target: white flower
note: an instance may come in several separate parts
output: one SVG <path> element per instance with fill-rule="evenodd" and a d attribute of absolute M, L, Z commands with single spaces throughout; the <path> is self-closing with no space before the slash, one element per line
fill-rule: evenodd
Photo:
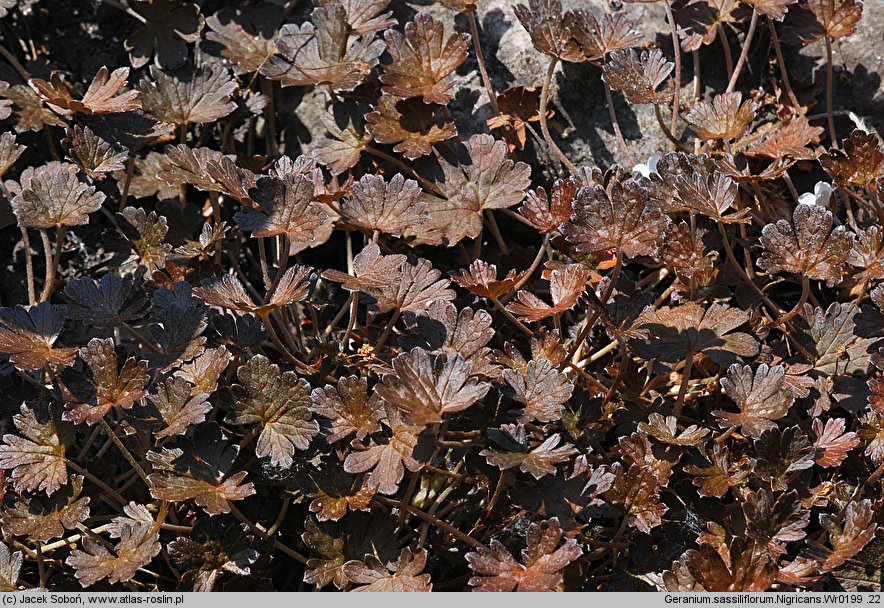
<path fill-rule="evenodd" d="M 800 204 L 814 204 L 828 208 L 833 189 L 830 183 L 820 181 L 816 183 L 813 193 L 804 193 L 798 199 Z"/>
<path fill-rule="evenodd" d="M 656 173 L 657 162 L 662 158 L 658 155 L 653 155 L 648 159 L 647 163 L 640 163 L 635 165 L 632 170 L 633 172 L 638 173 L 644 177 L 649 178 L 651 173 Z"/>

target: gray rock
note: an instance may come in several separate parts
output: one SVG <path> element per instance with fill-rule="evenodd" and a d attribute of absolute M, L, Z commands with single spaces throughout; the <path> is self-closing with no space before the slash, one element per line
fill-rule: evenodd
<path fill-rule="evenodd" d="M 884 46 L 884 0 L 865 0 L 862 18 L 856 34 L 836 42 L 832 47 L 834 71 L 833 106 L 836 110 L 845 110 L 853 113 L 866 127 L 876 130 L 880 136 L 884 134 Z M 826 75 L 826 54 L 824 41 L 819 41 L 802 47 L 785 47 L 785 58 L 792 78 L 806 85 L 814 82 L 817 87 L 817 106 L 810 112 L 821 113 L 826 111 L 825 91 Z M 858 124 L 848 116 L 841 115 L 836 118 L 836 128 L 839 138 L 845 138 Z M 827 126 L 824 120 L 818 125 Z"/>
<path fill-rule="evenodd" d="M 549 123 L 552 136 L 563 151 L 574 164 L 607 167 L 614 163 L 629 165 L 617 143 L 606 103 L 600 69 L 586 64 L 561 63 L 557 69 L 552 84 L 552 104 L 555 115 Z M 514 14 L 513 9 L 518 2 L 507 0 L 486 0 L 479 3 L 480 38 L 492 84 L 498 94 L 510 86 L 540 86 L 547 69 L 549 59 L 535 50 L 528 34 Z M 669 143 L 659 130 L 652 106 L 629 106 L 618 93 L 614 93 L 615 108 L 623 135 L 636 163 L 669 149 Z M 460 83 L 465 89 L 454 103 L 452 109 L 462 136 L 486 130 L 485 121 L 491 113 L 473 54 L 459 72 Z M 646 39 L 660 45 L 668 56 L 672 57 L 669 30 L 661 5 L 630 4 L 622 7 Z M 584 8 L 599 14 L 606 10 L 585 0 L 563 0 L 564 10 Z M 451 19 L 439 5 L 414 6 L 434 14 L 441 19 Z M 547 169 L 557 167 L 542 149 L 537 155 L 537 160 Z M 470 31 L 465 17 L 459 17 L 455 26 L 461 31 Z M 683 84 L 690 85 L 690 73 L 682 77 Z"/>
<path fill-rule="evenodd" d="M 607 167 L 614 163 L 629 165 L 616 141 L 604 94 L 599 68 L 586 64 L 563 63 L 557 68 L 552 85 L 554 115 L 549 126 L 558 145 L 574 164 Z M 880 73 L 884 67 L 884 20 L 874 17 L 884 13 L 884 0 L 865 0 L 865 13 L 857 33 L 835 45 L 836 79 L 835 106 L 867 118 L 870 126 L 884 133 L 884 94 Z M 478 4 L 481 42 L 493 87 L 498 94 L 512 85 L 540 86 L 549 60 L 534 49 L 529 36 L 514 15 L 515 0 L 481 0 Z M 488 130 L 485 122 L 492 114 L 473 52 L 457 72 L 457 95 L 449 106 L 462 138 Z M 636 162 L 642 162 L 653 154 L 665 153 L 671 146 L 659 129 L 652 105 L 630 106 L 616 91 L 613 96 L 615 109 L 627 145 Z M 319 118 L 329 102 L 326 92 L 318 89 L 310 92 L 285 91 L 278 102 L 282 115 L 295 115 L 299 120 L 285 136 L 288 154 L 311 149 L 311 142 L 325 134 Z M 820 100 L 814 112 L 825 112 L 825 48 L 822 41 L 799 49 L 785 47 L 789 71 L 797 83 L 816 83 Z M 661 3 L 629 3 L 620 7 L 634 23 L 646 43 L 661 48 L 666 57 L 673 58 L 671 38 Z M 739 86 L 744 90 L 769 84 L 768 79 L 778 75 L 767 59 L 773 55 L 766 27 L 760 21 Z M 723 91 L 727 84 L 721 45 L 716 41 L 700 50 L 700 68 L 704 94 L 707 99 L 714 91 Z M 452 12 L 437 2 L 418 0 L 392 3 L 395 16 L 403 23 L 420 11 L 427 12 L 459 31 L 470 32 L 466 16 L 458 15 L 452 21 Z M 561 171 L 558 163 L 551 160 L 544 145 L 535 145 L 523 158 L 549 177 Z M 692 102 L 694 65 L 691 53 L 682 53 L 682 117 Z M 599 14 L 612 9 L 593 5 L 593 0 L 563 0 L 564 9 L 587 8 Z M 739 34 L 732 30 L 728 33 L 735 61 L 739 53 L 747 24 L 741 24 Z M 838 121 L 840 136 L 846 136 L 854 126 L 846 115 Z M 678 132 L 683 133 L 687 126 L 682 118 Z M 669 122 L 669 110 L 665 110 L 664 119 Z"/>

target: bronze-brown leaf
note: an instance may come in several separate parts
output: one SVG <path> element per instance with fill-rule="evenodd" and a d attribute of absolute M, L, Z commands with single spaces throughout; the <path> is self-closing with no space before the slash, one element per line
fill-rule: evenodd
<path fill-rule="evenodd" d="M 763 363 L 753 372 L 752 367 L 735 364 L 728 368 L 727 377 L 721 380 L 722 386 L 729 397 L 736 403 L 740 410 L 739 415 L 719 410 L 712 412 L 719 420 L 719 425 L 723 428 L 734 426 L 741 428 L 742 433 L 757 439 L 764 431 L 775 426 L 775 421 L 786 416 L 795 396 L 788 391 L 785 385 L 785 368 L 779 365 L 771 367 Z"/>
<path fill-rule="evenodd" d="M 129 68 L 119 68 L 110 73 L 106 67 L 101 67 L 81 99 L 74 97 L 71 92 L 72 88 L 62 77 L 60 72 L 55 71 L 51 74 L 49 82 L 36 78 L 29 80 L 29 84 L 43 101 L 61 115 L 76 113 L 95 114 L 118 113 L 141 109 L 137 90 L 122 91 L 128 79 Z"/>
<path fill-rule="evenodd" d="M 545 592 L 558 590 L 563 580 L 562 571 L 566 566 L 581 556 L 582 552 L 575 539 L 568 539 L 562 544 L 563 533 L 557 518 L 546 521 L 533 523 L 528 528 L 526 539 L 527 547 L 523 549 L 521 562 L 516 560 L 508 550 L 497 539 L 492 539 L 488 547 L 480 547 L 465 556 L 471 569 L 476 575 L 469 580 L 469 584 L 475 591 L 494 592 Z"/>
<path fill-rule="evenodd" d="M 387 50 L 393 58 L 393 62 L 385 66 L 379 78 L 384 85 L 382 89 L 385 93 L 401 98 L 421 97 L 425 103 L 447 104 L 451 97 L 448 92 L 454 84 L 443 82 L 466 58 L 470 42 L 469 34 L 454 33 L 445 42 L 443 23 L 426 13 L 421 12 L 405 25 L 404 35 L 395 30 L 388 30 L 384 35 L 387 45 Z"/>
<path fill-rule="evenodd" d="M 581 253 L 598 253 L 610 250 L 619 251 L 627 258 L 654 254 L 658 251 L 668 219 L 654 202 L 650 201 L 647 189 L 632 178 L 622 181 L 614 181 L 607 190 L 602 185 L 580 188 L 574 205 L 575 211 L 570 221 L 563 226 L 562 232 L 566 239 Z"/>
<path fill-rule="evenodd" d="M 757 263 L 760 268 L 770 273 L 789 272 L 812 279 L 824 280 L 831 286 L 841 282 L 845 264 L 851 250 L 851 238 L 843 225 L 832 228 L 834 219 L 831 212 L 817 205 L 799 204 L 795 209 L 792 223 L 782 220 L 765 226 L 762 231 L 761 241 L 765 249 Z"/>
<path fill-rule="evenodd" d="M 471 368 L 459 354 L 431 355 L 421 348 L 415 348 L 411 352 L 398 355 L 391 363 L 397 375 L 388 377 L 374 389 L 388 406 L 397 409 L 406 425 L 423 426 L 441 422 L 444 415 L 465 410 L 483 398 L 490 389 L 490 384 L 470 377 Z"/>
<path fill-rule="evenodd" d="M 691 126 L 695 134 L 702 139 L 727 140 L 739 138 L 745 133 L 754 117 L 757 104 L 751 100 L 742 101 L 742 93 L 738 91 L 714 96 L 711 102 L 704 101 L 695 105 L 686 116 L 686 120 Z"/>

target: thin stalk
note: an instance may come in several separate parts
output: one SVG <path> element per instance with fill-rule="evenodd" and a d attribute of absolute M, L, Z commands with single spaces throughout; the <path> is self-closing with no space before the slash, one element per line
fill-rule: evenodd
<path fill-rule="evenodd" d="M 608 84 L 602 79 L 609 113 L 611 119 L 614 132 L 623 153 L 628 163 L 632 165 L 636 164 L 634 158 L 629 150 L 621 130 L 614 107 L 611 90 Z"/>
<path fill-rule="evenodd" d="M 728 78 L 732 80 L 734 73 L 734 66 L 732 54 L 729 42 L 723 25 L 718 24 L 717 29 L 717 33 L 722 45 L 727 70 Z"/>
<path fill-rule="evenodd" d="M 357 319 L 359 300 L 359 292 L 354 290 L 350 307 L 349 322 L 341 343 L 343 349 L 346 350 L 347 345 L 354 329 Z"/>
<path fill-rule="evenodd" d="M 779 68 L 782 81 L 788 96 L 796 111 L 803 115 L 804 110 L 799 103 L 795 94 L 792 88 L 786 67 L 782 50 L 773 20 L 769 16 L 767 21 Z"/>
<path fill-rule="evenodd" d="M 131 17 L 137 20 L 143 24 L 147 22 L 145 18 L 141 15 L 130 8 L 125 6 L 121 3 L 116 0 L 102 0 L 102 2 L 108 5 L 118 9 L 127 13 Z"/>
<path fill-rule="evenodd" d="M 28 72 L 12 53 L 2 45 L 0 45 L 0 56 L 7 60 L 23 79 L 26 83 L 31 77 Z"/>
<path fill-rule="evenodd" d="M 587 363 L 592 363 L 603 357 L 614 350 L 619 344 L 619 340 L 614 340 L 607 345 L 594 353 L 587 358 Z"/>
<path fill-rule="evenodd" d="M 38 541 L 35 546 L 35 551 L 37 558 L 39 585 L 41 589 L 46 589 L 46 571 L 42 549 L 42 543 Z"/>
<path fill-rule="evenodd" d="M 137 342 L 150 351 L 154 353 L 159 353 L 160 349 L 155 346 L 146 339 L 127 323 L 123 322 L 120 322 L 120 326 L 130 337 L 134 338 Z"/>
<path fill-rule="evenodd" d="M 777 327 L 788 323 L 796 316 L 800 313 L 808 299 L 810 291 L 810 284 L 808 278 L 802 274 L 801 278 L 802 286 L 802 291 L 799 299 L 794 308 L 787 313 L 781 316 L 774 321 L 769 323 L 768 327 L 771 328 Z"/>
<path fill-rule="evenodd" d="M 761 299 L 773 311 L 778 314 L 782 314 L 782 312 L 752 280 L 746 273 L 736 259 L 728 237 L 725 230 L 722 222 L 717 222 L 718 227 L 721 234 L 728 260 L 733 268 L 741 278 Z"/>
<path fill-rule="evenodd" d="M 135 158 L 135 154 L 130 154 L 127 163 L 126 174 L 121 195 L 118 211 L 122 211 L 126 207 L 131 181 L 134 174 Z"/>
<path fill-rule="evenodd" d="M 396 167 L 408 176 L 416 180 L 424 189 L 443 195 L 435 184 L 424 178 L 415 172 L 413 168 L 409 166 L 400 160 L 386 153 L 371 146 L 367 145 L 363 147 L 363 151 L 369 154 L 388 162 Z"/>
<path fill-rule="evenodd" d="M 673 134 L 671 130 L 665 125 L 659 104 L 654 104 L 656 118 L 662 132 L 667 139 L 679 150 L 686 153 L 691 153 L 690 149 L 679 141 Z"/>
<path fill-rule="evenodd" d="M 51 155 L 52 159 L 57 161 L 60 160 L 60 157 L 57 150 L 49 129 L 45 127 L 42 131 L 44 138 Z"/>
<path fill-rule="evenodd" d="M 550 58 L 550 61 L 543 82 L 540 104 L 540 121 L 541 131 L 546 142 L 551 151 L 555 154 L 572 175 L 577 175 L 578 171 L 576 167 L 563 153 L 554 142 L 549 131 L 547 117 L 547 110 L 549 98 L 549 91 L 552 78 L 559 61 L 557 57 Z"/>
<path fill-rule="evenodd" d="M 522 287 L 528 282 L 539 267 L 543 259 L 546 252 L 546 248 L 550 240 L 550 236 L 548 233 L 544 238 L 543 242 L 539 248 L 537 254 L 532 262 L 531 266 L 525 271 L 519 280 L 509 291 L 509 292 L 500 298 L 502 304 L 507 303 L 518 291 Z"/>
<path fill-rule="evenodd" d="M 269 274 L 269 268 L 266 250 L 266 245 L 263 238 L 258 238 L 258 246 L 260 262 L 265 291 L 269 291 L 270 287 L 272 283 Z"/>
<path fill-rule="evenodd" d="M 470 10 L 466 12 L 471 31 L 473 47 L 476 53 L 477 62 L 485 90 L 492 108 L 495 114 L 500 114 L 495 92 L 494 91 L 488 74 L 483 52 L 481 46 L 475 11 Z"/>
<path fill-rule="evenodd" d="M 393 329 L 401 314 L 401 310 L 397 309 L 393 314 L 383 331 L 377 342 L 374 346 L 374 351 L 379 352 L 389 337 Z"/>
<path fill-rule="evenodd" d="M 518 213 L 515 212 L 510 209 L 502 209 L 501 212 L 508 217 L 526 226 L 533 227 L 530 221 Z"/>
<path fill-rule="evenodd" d="M 702 76 L 699 50 L 694 50 L 692 53 L 694 70 L 693 79 L 693 103 L 698 103 L 701 99 L 701 76 Z M 694 154 L 699 152 L 701 142 L 699 138 L 695 137 L 693 138 L 694 148 Z"/>
<path fill-rule="evenodd" d="M 685 360 L 685 366 L 683 370 L 681 382 L 678 395 L 673 410 L 673 414 L 676 418 L 680 416 L 683 405 L 694 360 L 694 354 L 693 350 L 689 350 L 686 355 Z"/>
<path fill-rule="evenodd" d="M 230 512 L 239 520 L 262 538 L 268 540 L 272 537 L 262 527 L 248 520 L 242 512 L 233 504 L 229 503 Z M 307 558 L 301 554 L 278 541 L 273 540 L 276 549 L 294 559 L 302 564 L 306 564 Z"/>
<path fill-rule="evenodd" d="M 486 507 L 483 519 L 491 517 L 502 493 L 503 488 L 505 487 L 507 478 L 508 477 L 507 470 L 502 470 L 498 482 L 492 495 Z"/>
<path fill-rule="evenodd" d="M 209 195 L 213 213 L 213 217 L 216 229 L 220 229 L 222 221 L 219 192 L 211 191 Z M 222 250 L 220 243 L 216 248 L 214 255 L 214 266 L 220 266 Z"/>
<path fill-rule="evenodd" d="M 505 256 L 509 254 L 509 249 L 499 229 L 493 214 L 492 210 L 487 210 L 485 214 L 491 232 L 502 254 Z"/>
<path fill-rule="evenodd" d="M 259 76 L 262 93 L 266 96 L 268 101 L 264 109 L 265 125 L 265 135 L 268 155 L 274 157 L 278 155 L 279 150 L 276 135 L 274 92 L 273 82 L 262 75 Z"/>
<path fill-rule="evenodd" d="M 95 426 L 80 450 L 77 456 L 77 460 L 82 460 L 85 456 L 88 451 L 92 446 L 97 439 L 101 431 L 100 427 Z"/>
<path fill-rule="evenodd" d="M 868 485 L 875 483 L 884 473 L 884 463 L 882 463 L 868 478 L 865 483 Z"/>
<path fill-rule="evenodd" d="M 53 290 L 59 264 L 62 253 L 67 228 L 64 226 L 58 226 L 56 230 L 56 243 L 54 256 L 50 257 L 50 249 L 48 233 L 44 228 L 41 232 L 47 262 L 46 277 L 40 299 L 41 303 L 49 301 Z"/>
<path fill-rule="evenodd" d="M 438 494 L 428 510 L 429 516 L 436 516 L 442 504 L 451 494 L 455 490 L 463 483 L 466 477 L 458 477 L 452 481 Z M 421 528 L 419 539 L 417 545 L 418 549 L 423 548 L 430 525 L 426 520 Z M 461 459 L 455 469 L 456 474 L 459 471 L 465 461 Z"/>
<path fill-rule="evenodd" d="M 732 92 L 736 85 L 747 58 L 750 46 L 757 26 L 758 13 L 754 8 L 741 53 L 735 68 L 728 85 L 726 92 Z"/>
<path fill-rule="evenodd" d="M 287 494 L 284 498 L 284 502 L 276 519 L 267 532 L 268 536 L 273 536 L 281 526 L 284 520 L 292 499 L 292 496 Z"/>
<path fill-rule="evenodd" d="M 261 431 L 259 427 L 254 427 L 242 438 L 238 445 L 239 452 L 242 452 L 258 435 Z"/>
<path fill-rule="evenodd" d="M 96 485 L 118 502 L 120 506 L 128 504 L 128 501 L 124 498 L 115 490 L 109 486 L 103 481 L 84 468 L 69 460 L 66 460 L 66 466 L 81 475 Z"/>
<path fill-rule="evenodd" d="M 351 293 L 348 299 L 328 325 L 323 332 L 323 337 L 327 338 L 351 307 L 354 297 L 354 292 Z"/>
<path fill-rule="evenodd" d="M 753 179 L 752 185 L 755 196 L 756 206 L 758 210 L 767 221 L 769 223 L 775 222 L 766 202 L 765 198 L 758 182 Z"/>
<path fill-rule="evenodd" d="M 473 242 L 472 259 L 479 259 L 481 255 L 483 243 L 484 231 L 484 221 L 483 224 L 480 228 L 480 232 L 474 240 Z"/>
<path fill-rule="evenodd" d="M 605 412 L 608 404 L 613 397 L 626 375 L 628 369 L 627 352 L 625 349 L 621 351 L 620 364 L 618 372 L 616 377 L 608 390 L 605 394 L 599 407 L 600 411 Z"/>
<path fill-rule="evenodd" d="M 304 305 L 313 327 L 314 334 L 319 343 L 323 345 L 325 344 L 325 338 L 319 328 L 319 319 L 314 306 L 308 301 Z M 293 306 L 289 306 L 287 309 L 290 314 L 291 319 L 293 323 L 296 322 Z"/>
<path fill-rule="evenodd" d="M 673 15 L 670 2 L 669 0 L 664 0 L 664 7 L 667 19 L 670 25 L 671 36 L 674 49 L 674 88 L 673 95 L 671 125 L 670 132 L 674 133 L 678 131 L 678 122 L 680 106 L 681 72 L 682 72 L 680 43 L 678 37 L 677 24 Z"/>
<path fill-rule="evenodd" d="M 833 109 L 833 66 L 831 40 L 828 36 L 824 37 L 825 42 L 827 65 L 826 96 L 828 126 L 832 147 L 838 149 L 838 141 L 835 128 Z"/>
<path fill-rule="evenodd" d="M 421 476 L 422 471 L 418 470 L 413 472 L 409 471 L 409 482 L 403 495 L 400 501 L 403 504 L 410 504 L 414 498 L 414 493 Z M 398 525 L 401 526 L 405 523 L 406 517 L 406 511 L 400 508 L 397 520 Z M 434 452 L 434 458 L 438 453 L 439 449 L 438 446 Z"/>
<path fill-rule="evenodd" d="M 271 320 L 269 314 L 259 315 L 263 322 L 268 335 L 276 348 L 283 357 L 287 361 L 296 367 L 308 373 L 313 374 L 315 370 L 292 354 L 287 347 L 283 344 L 274 328 Z"/>
<path fill-rule="evenodd" d="M 526 326 L 522 323 L 509 311 L 503 306 L 497 298 L 491 298 L 491 301 L 495 308 L 503 314 L 507 319 L 509 321 L 523 333 L 529 337 L 533 336 L 533 332 Z"/>
<path fill-rule="evenodd" d="M 34 306 L 36 303 L 36 299 L 34 281 L 33 263 L 29 238 L 27 228 L 21 226 L 20 231 L 22 236 L 26 274 L 29 306 Z"/>
<path fill-rule="evenodd" d="M 479 541 L 464 533 L 448 523 L 407 504 L 383 497 L 376 496 L 374 500 L 384 505 L 398 508 L 407 511 L 411 514 L 438 527 L 461 541 L 473 547 L 483 547 L 484 545 Z"/>
<path fill-rule="evenodd" d="M 148 486 L 152 488 L 152 484 L 138 462 L 132 455 L 116 434 L 114 430 L 103 417 L 98 420 L 105 432 L 123 456 Z"/>
<path fill-rule="evenodd" d="M 58 541 L 42 546 L 41 548 L 44 554 L 48 554 L 57 549 L 69 546 L 73 546 L 82 539 L 83 534 L 74 534 Z M 103 533 L 113 526 L 113 524 L 110 523 L 91 529 L 91 533 L 98 534 Z"/>
<path fill-rule="evenodd" d="M 560 366 L 560 370 L 569 365 L 573 367 L 583 342 L 597 319 L 601 314 L 601 310 L 607 303 L 613 293 L 620 275 L 622 267 L 623 257 L 622 251 L 618 249 L 616 257 L 615 265 L 612 271 L 608 287 L 600 299 L 600 309 L 595 311 L 587 319 L 584 325 L 564 359 Z"/>

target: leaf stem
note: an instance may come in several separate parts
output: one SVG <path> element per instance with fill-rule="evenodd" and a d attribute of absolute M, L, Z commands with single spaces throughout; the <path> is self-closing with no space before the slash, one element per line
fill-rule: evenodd
<path fill-rule="evenodd" d="M 214 222 L 216 229 L 220 231 L 222 223 L 222 221 L 219 192 L 211 191 L 209 193 L 209 197 L 212 208 Z M 216 267 L 220 266 L 222 251 L 222 247 L 219 242 L 214 253 L 214 264 Z"/>
<path fill-rule="evenodd" d="M 625 140 L 623 136 L 615 110 L 610 87 L 603 79 L 602 81 L 606 98 L 607 105 L 614 132 L 623 153 L 628 163 L 632 165 L 636 164 L 634 158 L 629 150 Z"/>
<path fill-rule="evenodd" d="M 46 261 L 46 277 L 40 299 L 41 302 L 48 302 L 54 289 L 54 285 L 57 274 L 57 269 L 62 254 L 63 246 L 67 230 L 66 226 L 61 225 L 56 228 L 56 240 L 54 257 L 50 255 L 51 247 L 49 242 L 48 231 L 45 229 L 41 230 Z"/>
<path fill-rule="evenodd" d="M 656 118 L 659 126 L 664 135 L 678 150 L 686 153 L 690 153 L 690 149 L 679 141 L 665 124 L 662 115 L 659 104 L 655 103 L 654 105 Z"/>
<path fill-rule="evenodd" d="M 236 507 L 232 503 L 228 503 L 231 512 L 240 522 L 244 524 L 257 534 L 263 539 L 268 540 L 273 537 L 260 526 L 248 520 L 242 512 Z M 307 558 L 301 554 L 278 541 L 273 540 L 276 549 L 303 564 L 307 564 Z"/>
<path fill-rule="evenodd" d="M 416 508 L 398 501 L 378 496 L 376 496 L 372 499 L 386 506 L 390 506 L 407 511 L 413 515 L 436 526 L 463 542 L 471 546 L 476 548 L 485 546 L 481 542 L 464 533 L 446 522 L 434 516 L 432 516 Z"/>
<path fill-rule="evenodd" d="M 670 0 L 664 0 L 663 4 L 670 27 L 674 56 L 674 88 L 673 92 L 671 126 L 670 133 L 674 133 L 678 131 L 678 123 L 680 107 L 681 77 L 682 68 L 681 61 L 681 50 L 678 37 L 677 26 L 674 16 L 672 12 Z M 678 140 L 669 139 L 674 143 Z"/>
<path fill-rule="evenodd" d="M 476 53 L 476 58 L 483 84 L 491 106 L 495 114 L 500 114 L 495 92 L 494 91 L 488 74 L 483 52 L 481 46 L 476 16 L 474 10 L 468 10 L 466 13 L 471 30 L 473 47 Z"/>
<path fill-rule="evenodd" d="M 359 292 L 354 290 L 351 304 L 350 302 L 349 320 L 348 325 L 341 343 L 342 349 L 346 350 L 349 341 L 355 326 L 357 319 L 359 300 Z"/>
<path fill-rule="evenodd" d="M 742 279 L 761 299 L 769 308 L 777 314 L 782 314 L 782 312 L 776 304 L 772 302 L 762 290 L 757 286 L 743 269 L 736 259 L 728 237 L 722 222 L 718 221 L 717 225 L 721 234 L 728 260 L 733 268 Z"/>
<path fill-rule="evenodd" d="M 269 314 L 258 315 L 262 320 L 266 329 L 268 336 L 273 344 L 285 360 L 304 372 L 311 374 L 315 373 L 315 370 L 307 364 L 294 356 L 282 342 L 273 326 L 273 324 Z"/>
<path fill-rule="evenodd" d="M 788 96 L 796 111 L 803 116 L 804 110 L 799 103 L 795 94 L 792 88 L 786 67 L 782 50 L 776 29 L 772 19 L 768 16 L 767 21 L 779 68 L 784 87 Z"/>
<path fill-rule="evenodd" d="M 576 167 L 564 154 L 555 143 L 552 138 L 549 131 L 547 117 L 547 110 L 549 99 L 549 92 L 551 81 L 559 60 L 557 57 L 551 57 L 543 82 L 539 110 L 541 131 L 546 142 L 551 151 L 555 154 L 572 175 L 577 175 L 578 171 Z"/>
<path fill-rule="evenodd" d="M 44 554 L 48 554 L 54 550 L 68 546 L 73 546 L 83 538 L 83 534 L 74 534 L 72 535 L 57 541 L 43 546 L 41 548 Z M 91 529 L 91 533 L 98 534 L 103 533 L 114 525 L 109 523 L 98 527 Z"/>
<path fill-rule="evenodd" d="M 734 73 L 734 66 L 731 48 L 723 25 L 719 23 L 717 26 L 717 33 L 722 45 L 727 70 L 728 78 L 732 80 Z"/>
<path fill-rule="evenodd" d="M 12 53 L 2 45 L 0 45 L 0 56 L 7 60 L 10 64 L 23 79 L 27 83 L 31 77 L 29 73 Z"/>
<path fill-rule="evenodd" d="M 388 322 L 374 347 L 375 352 L 379 352 L 389 337 L 397 321 L 399 320 L 401 313 L 401 309 L 396 309 Z"/>
<path fill-rule="evenodd" d="M 25 262 L 26 276 L 29 306 L 34 306 L 36 302 L 34 279 L 33 262 L 31 252 L 30 242 L 27 228 L 21 226 L 20 230 L 23 244 L 23 253 Z"/>
<path fill-rule="evenodd" d="M 560 370 L 569 365 L 573 367 L 583 342 L 597 319 L 601 314 L 604 307 L 612 295 L 618 281 L 622 267 L 623 257 L 622 250 L 618 249 L 616 257 L 615 265 L 612 271 L 608 287 L 600 300 L 600 306 L 586 321 L 560 366 Z"/>
<path fill-rule="evenodd" d="M 753 9 L 751 19 L 739 58 L 726 90 L 727 93 L 732 92 L 736 85 L 747 58 L 750 46 L 754 36 L 758 18 L 758 14 L 757 10 Z"/>
<path fill-rule="evenodd" d="M 827 114 L 829 133 L 831 141 L 832 147 L 837 149 L 839 146 L 835 127 L 833 109 L 833 65 L 831 41 L 829 36 L 824 36 L 827 60 L 826 73 L 827 77 L 826 82 L 826 94 Z"/>
<path fill-rule="evenodd" d="M 263 238 L 257 238 L 260 263 L 265 290 L 265 291 L 269 291 L 271 284 L 271 280 L 269 274 L 269 268 L 266 250 L 266 244 Z"/>
<path fill-rule="evenodd" d="M 802 311 L 805 304 L 807 302 L 810 291 L 810 285 L 809 280 L 806 275 L 801 275 L 802 291 L 799 299 L 793 309 L 778 318 L 774 321 L 768 324 L 768 328 L 778 327 L 789 322 Z"/>
<path fill-rule="evenodd" d="M 143 24 L 147 23 L 146 19 L 141 15 L 130 8 L 125 6 L 121 3 L 116 0 L 102 0 L 102 2 L 108 5 L 118 9 L 125 12 L 131 17 L 137 20 Z"/>
<path fill-rule="evenodd" d="M 326 338 L 330 335 L 334 328 L 341 320 L 350 308 L 351 307 L 355 292 L 351 292 L 349 297 L 342 307 L 338 311 L 333 319 L 328 324 L 323 332 L 323 337 Z"/>
<path fill-rule="evenodd" d="M 275 157 L 279 155 L 279 149 L 276 134 L 275 105 L 274 96 L 274 88 L 273 81 L 259 74 L 260 87 L 262 92 L 267 98 L 268 101 L 264 109 L 265 125 L 264 125 L 267 150 L 269 157 Z"/>
<path fill-rule="evenodd" d="M 484 216 L 486 217 L 489 228 L 501 252 L 504 256 L 508 255 L 510 251 L 500 231 L 493 214 L 492 210 L 486 208 Z"/>
<path fill-rule="evenodd" d="M 519 320 L 501 304 L 498 298 L 490 298 L 491 301 L 495 308 L 504 315 L 507 319 L 509 321 L 523 333 L 529 337 L 533 336 L 533 332 Z"/>
<path fill-rule="evenodd" d="M 153 487 L 146 474 L 138 462 L 132 455 L 116 434 L 114 430 L 103 417 L 98 420 L 105 432 L 117 448 L 149 488 Z"/>
<path fill-rule="evenodd" d="M 128 501 L 124 498 L 115 490 L 109 486 L 103 481 L 84 468 L 69 460 L 66 461 L 67 466 L 77 473 L 81 475 L 96 485 L 118 502 L 120 506 L 128 504 Z"/>
<path fill-rule="evenodd" d="M 393 165 L 418 182 L 425 189 L 433 192 L 441 196 L 444 196 L 434 183 L 419 175 L 414 169 L 398 159 L 372 146 L 367 145 L 363 147 L 363 151 L 369 154 L 386 161 Z"/>
<path fill-rule="evenodd" d="M 546 252 L 546 248 L 550 240 L 550 234 L 546 234 L 544 238 L 543 242 L 539 248 L 537 254 L 532 262 L 531 266 L 525 271 L 517 283 L 510 289 L 508 293 L 503 295 L 500 299 L 502 304 L 506 304 L 518 291 L 522 287 L 529 281 L 540 265 Z"/>
<path fill-rule="evenodd" d="M 126 175 L 123 184 L 123 188 L 119 205 L 118 211 L 121 212 L 125 209 L 127 202 L 131 181 L 134 174 L 135 156 L 131 151 L 127 162 Z"/>
<path fill-rule="evenodd" d="M 680 416 L 684 401 L 689 381 L 695 354 L 693 350 L 688 350 L 685 359 L 685 366 L 683 370 L 681 382 L 677 398 L 672 413 L 677 419 Z"/>

